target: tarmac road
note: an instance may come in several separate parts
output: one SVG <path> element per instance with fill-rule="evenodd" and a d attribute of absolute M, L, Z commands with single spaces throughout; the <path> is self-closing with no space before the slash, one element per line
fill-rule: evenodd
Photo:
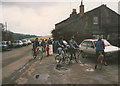
<path fill-rule="evenodd" d="M 11 78 L 12 74 L 13 74 L 24 65 L 25 65 L 25 63 L 29 61 L 32 57 L 32 53 L 31 50 L 32 46 L 30 44 L 29 46 L 18 48 L 13 49 L 10 51 L 6 51 L 2 53 L 2 81 L 3 83 L 7 81 Z"/>
<path fill-rule="evenodd" d="M 38 59 L 34 60 L 31 65 L 27 68 L 11 82 L 9 83 L 16 84 L 118 84 L 118 67 L 117 63 L 114 62 L 114 63 L 111 62 L 110 61 L 108 66 L 103 66 L 103 68 L 102 70 L 96 69 L 95 71 L 94 67 L 95 63 L 94 57 L 93 59 L 89 58 L 85 60 L 83 59 L 82 58 L 82 63 L 84 60 L 84 65 L 83 63 L 79 64 L 74 62 L 70 65 L 66 66 L 67 65 L 63 65 L 58 69 L 56 69 L 56 64 L 54 59 L 55 55 L 55 54 L 52 56 L 48 57 L 44 57 L 42 61 L 41 61 Z M 10 78 L 13 73 L 23 66 L 26 62 L 32 58 L 31 50 L 31 46 L 27 46 L 27 47 L 20 48 L 12 50 L 13 51 L 4 52 L 3 55 L 3 80 L 7 80 L 7 78 Z"/>

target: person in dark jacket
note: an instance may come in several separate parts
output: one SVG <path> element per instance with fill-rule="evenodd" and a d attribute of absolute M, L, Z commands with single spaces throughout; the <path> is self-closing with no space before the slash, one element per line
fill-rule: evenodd
<path fill-rule="evenodd" d="M 37 48 L 39 45 L 39 43 L 38 38 L 36 38 L 33 44 L 33 51 L 35 58 L 37 56 L 36 52 Z"/>
<path fill-rule="evenodd" d="M 60 50 L 61 49 L 63 49 L 61 48 L 66 47 L 66 44 L 63 43 L 63 37 L 60 37 L 58 41 L 56 43 L 56 47 L 58 54 Z"/>
<path fill-rule="evenodd" d="M 47 42 L 50 46 L 52 43 L 52 41 L 50 37 Z"/>
<path fill-rule="evenodd" d="M 99 53 L 99 51 L 102 51 L 102 53 L 104 56 L 104 64 L 107 66 L 105 55 L 104 51 L 105 47 L 104 41 L 103 41 L 101 37 L 99 37 L 95 44 L 96 48 L 96 56 L 98 59 Z M 96 70 L 97 65 L 96 63 L 95 68 Z"/>
<path fill-rule="evenodd" d="M 70 62 L 72 59 L 74 54 L 75 60 L 77 63 L 76 54 L 76 50 L 74 49 L 78 48 L 79 48 L 79 47 L 75 40 L 74 39 L 74 35 L 69 42 L 70 46 L 70 51 L 71 55 Z"/>

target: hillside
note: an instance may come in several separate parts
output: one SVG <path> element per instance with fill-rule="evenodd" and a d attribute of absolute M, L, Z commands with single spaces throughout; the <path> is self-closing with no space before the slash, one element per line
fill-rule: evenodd
<path fill-rule="evenodd" d="M 13 33 L 14 40 L 25 39 L 29 38 L 38 37 L 35 35 L 29 35 L 17 33 Z"/>
<path fill-rule="evenodd" d="M 9 31 L 2 30 L 2 40 L 5 41 L 10 41 L 19 40 L 23 39 L 28 38 L 38 37 L 39 36 L 26 34 L 16 33 Z"/>
<path fill-rule="evenodd" d="M 53 37 L 51 36 L 40 36 L 42 37 L 38 36 L 39 41 L 41 39 L 49 39 L 49 38 L 53 39 Z M 26 38 L 24 39 L 31 40 L 35 40 L 36 37 L 32 37 L 30 38 Z"/>

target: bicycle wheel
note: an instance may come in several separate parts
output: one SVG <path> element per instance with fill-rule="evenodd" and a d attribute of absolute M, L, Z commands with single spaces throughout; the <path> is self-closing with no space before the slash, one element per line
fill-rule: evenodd
<path fill-rule="evenodd" d="M 81 62 L 82 58 L 80 53 L 77 53 L 76 55 L 76 59 L 78 63 L 83 63 Z"/>
<path fill-rule="evenodd" d="M 55 57 L 55 61 L 58 63 L 62 62 L 61 61 L 61 59 L 60 55 L 56 55 Z"/>
<path fill-rule="evenodd" d="M 69 52 L 67 52 L 66 54 L 65 52 L 65 56 L 64 60 L 65 64 L 68 64 L 66 65 L 70 64 L 70 58 L 71 56 Z"/>
<path fill-rule="evenodd" d="M 64 61 L 66 65 L 70 64 L 70 57 L 66 56 Z"/>
<path fill-rule="evenodd" d="M 86 56 L 84 52 L 81 52 L 81 54 L 82 58 L 86 58 Z"/>

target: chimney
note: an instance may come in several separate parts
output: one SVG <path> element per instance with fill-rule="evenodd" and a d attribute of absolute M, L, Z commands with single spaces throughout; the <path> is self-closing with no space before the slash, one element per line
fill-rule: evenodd
<path fill-rule="evenodd" d="M 77 14 L 76 9 L 73 9 L 72 13 L 70 14 L 70 18 L 71 17 Z"/>
<path fill-rule="evenodd" d="M 72 14 L 77 14 L 76 9 L 73 9 Z"/>
<path fill-rule="evenodd" d="M 73 12 L 76 12 L 76 9 L 73 9 Z"/>
<path fill-rule="evenodd" d="M 80 10 L 80 15 L 81 17 L 84 13 L 84 8 L 83 1 L 81 1 Z"/>

